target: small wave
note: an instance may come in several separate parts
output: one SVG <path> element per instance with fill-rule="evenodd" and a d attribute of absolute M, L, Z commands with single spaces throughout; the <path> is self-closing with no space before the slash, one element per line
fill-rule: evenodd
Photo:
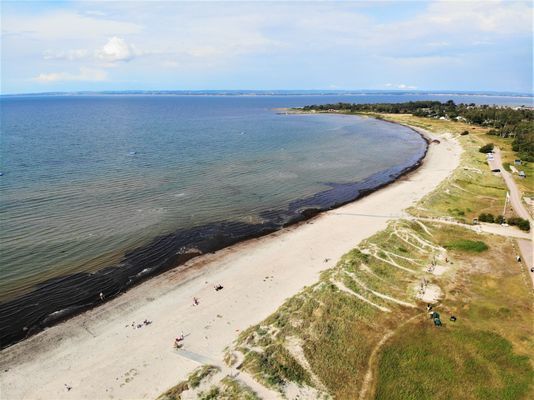
<path fill-rule="evenodd" d="M 74 313 L 81 308 L 83 307 L 81 306 L 71 306 L 73 307 L 69 307 L 50 313 L 43 321 L 43 325 L 47 325 L 52 323 L 60 319 L 62 319 Z"/>

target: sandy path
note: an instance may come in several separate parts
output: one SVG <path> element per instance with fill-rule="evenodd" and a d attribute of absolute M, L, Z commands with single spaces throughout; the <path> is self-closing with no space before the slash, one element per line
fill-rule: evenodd
<path fill-rule="evenodd" d="M 407 177 L 363 199 L 331 212 L 327 212 L 308 222 L 259 239 L 249 241 L 193 261 L 187 273 L 171 271 L 154 278 L 104 305 L 49 329 L 0 353 L 0 399 L 152 399 L 184 378 L 206 359 L 221 360 L 226 346 L 230 345 L 240 331 L 262 320 L 279 307 L 285 299 L 318 280 L 319 272 L 327 268 L 361 241 L 386 227 L 389 218 L 375 218 L 377 214 L 393 217 L 435 188 L 459 163 L 461 147 L 453 140 L 442 140 L 441 144 L 431 145 L 423 166 Z M 190 353 L 179 353 L 172 348 L 173 339 L 181 330 L 187 335 L 184 348 Z M 154 322 L 137 330 L 131 327 L 133 321 L 139 323 L 146 318 Z M 224 285 L 224 290 L 217 292 L 213 289 L 215 282 Z M 192 306 L 193 295 L 200 299 L 199 306 Z M 68 392 L 65 383 L 73 388 Z M 188 358 L 183 354 L 197 354 Z M 333 260 L 325 263 L 326 258 Z"/>

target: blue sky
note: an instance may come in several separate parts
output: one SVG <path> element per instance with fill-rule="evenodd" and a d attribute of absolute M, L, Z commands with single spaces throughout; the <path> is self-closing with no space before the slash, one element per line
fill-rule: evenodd
<path fill-rule="evenodd" d="M 532 93 L 532 2 L 506 1 L 311 1 L 269 2 L 133 1 L 36 1 L 2 1 L 2 93 L 97 90 L 311 89 L 330 89 L 507 91 Z"/>

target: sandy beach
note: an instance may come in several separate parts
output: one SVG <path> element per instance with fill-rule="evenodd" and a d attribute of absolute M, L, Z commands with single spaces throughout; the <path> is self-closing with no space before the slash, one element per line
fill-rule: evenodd
<path fill-rule="evenodd" d="M 344 254 L 364 239 L 385 228 L 389 220 L 402 216 L 405 209 L 437 187 L 460 163 L 461 146 L 454 139 L 440 137 L 441 144 L 431 144 L 421 167 L 392 184 L 362 199 L 320 215 L 308 221 L 258 239 L 250 240 L 189 262 L 187 271 L 169 271 L 142 284 L 110 302 L 42 332 L 0 352 L 0 399 L 152 399 L 187 376 L 193 369 L 205 363 L 222 364 L 223 352 L 241 331 L 262 320 L 279 307 L 284 300 L 317 280 L 320 272 L 330 267 Z M 178 352 L 173 347 L 173 339 L 181 332 L 185 333 L 184 351 Z M 224 290 L 214 291 L 214 284 L 223 284 Z M 193 297 L 199 298 L 199 305 L 193 306 Z M 145 319 L 152 323 L 143 325 Z"/>

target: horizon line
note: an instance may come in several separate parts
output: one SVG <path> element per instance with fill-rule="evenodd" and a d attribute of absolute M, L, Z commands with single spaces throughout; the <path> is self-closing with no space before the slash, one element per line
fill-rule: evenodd
<path fill-rule="evenodd" d="M 45 96 L 107 94 L 105 95 L 136 94 L 171 94 L 194 95 L 210 94 L 227 95 L 252 94 L 265 95 L 279 95 L 320 94 L 328 95 L 343 94 L 370 94 L 374 93 L 393 94 L 401 94 L 466 95 L 503 96 L 510 97 L 525 97 L 534 98 L 534 93 L 507 91 L 479 90 L 447 90 L 401 89 L 190 89 L 121 89 L 119 90 L 88 90 L 66 91 L 29 92 L 13 93 L 0 93 L 0 97 L 21 96 Z"/>

